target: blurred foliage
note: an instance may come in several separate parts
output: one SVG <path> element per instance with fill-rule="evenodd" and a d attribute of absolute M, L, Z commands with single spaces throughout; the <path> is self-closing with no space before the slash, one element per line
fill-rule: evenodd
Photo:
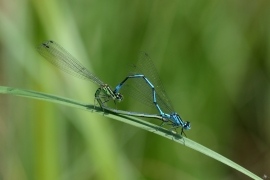
<path fill-rule="evenodd" d="M 189 138 L 221 154 L 260 176 L 270 175 L 270 153 L 269 149 L 270 137 L 270 115 L 269 111 L 270 103 L 269 74 L 270 68 L 270 2 L 262 0 L 256 1 L 174 1 L 92 1 L 80 0 L 76 1 L 48 0 L 0 0 L 0 84 L 4 86 L 16 87 L 64 96 L 93 104 L 96 85 L 70 76 L 53 67 L 35 52 L 35 46 L 48 39 L 57 41 L 102 80 L 114 87 L 126 76 L 125 64 L 136 60 L 136 56 L 139 51 L 145 51 L 151 56 L 159 72 L 167 92 L 176 110 L 183 119 L 191 122 L 192 128 L 187 134 Z M 93 179 L 111 180 L 128 179 L 246 179 L 247 177 L 226 166 L 203 155 L 165 139 L 124 124 L 86 112 L 46 102 L 0 95 L 0 180 L 57 179 L 65 180 L 76 179 L 84 180 Z M 125 102 L 118 105 L 118 109 L 145 111 L 144 107 L 126 95 Z M 155 109 L 148 112 L 156 113 Z"/>

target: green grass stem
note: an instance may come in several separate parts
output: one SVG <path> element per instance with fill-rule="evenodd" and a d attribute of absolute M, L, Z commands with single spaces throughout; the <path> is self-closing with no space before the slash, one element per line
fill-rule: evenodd
<path fill-rule="evenodd" d="M 74 100 L 53 95 L 32 91 L 15 88 L 0 86 L 0 93 L 4 94 L 8 94 L 12 95 L 25 97 L 30 98 L 47 101 L 64 105 L 84 110 L 102 115 L 112 119 L 120 121 L 145 130 L 154 133 L 163 137 L 174 141 L 185 146 L 202 153 L 227 165 L 239 171 L 253 179 L 259 180 L 263 178 L 261 178 L 251 172 L 225 157 L 197 143 L 189 139 L 178 134 L 172 132 L 166 129 L 150 123 L 148 122 L 132 116 L 117 114 L 118 113 L 108 112 L 109 111 L 104 112 L 100 107 L 96 107 L 93 105 L 80 102 Z"/>

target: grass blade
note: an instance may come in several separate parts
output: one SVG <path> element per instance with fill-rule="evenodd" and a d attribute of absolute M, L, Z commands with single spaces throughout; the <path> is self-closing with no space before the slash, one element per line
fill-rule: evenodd
<path fill-rule="evenodd" d="M 53 95 L 33 91 L 1 86 L 0 87 L 0 93 L 4 94 L 8 94 L 12 95 L 25 97 L 30 98 L 47 101 L 56 103 L 72 107 L 100 114 L 108 117 L 131 125 L 159 135 L 165 138 L 170 139 L 176 142 L 184 145 L 190 148 L 202 153 L 223 163 L 239 171 L 253 179 L 260 180 L 262 179 L 251 172 L 230 160 L 219 154 L 193 141 L 178 134 L 176 134 L 168 130 L 163 128 L 159 128 L 159 126 L 155 125 L 143 120 L 131 116 L 118 114 L 111 112 L 106 112 L 104 113 L 100 107 L 96 107 L 93 105 L 80 102 L 74 100 Z"/>

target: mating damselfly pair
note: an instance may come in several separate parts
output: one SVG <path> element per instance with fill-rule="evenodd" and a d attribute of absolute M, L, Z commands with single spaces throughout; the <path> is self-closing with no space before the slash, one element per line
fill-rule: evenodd
<path fill-rule="evenodd" d="M 168 99 L 163 86 L 160 79 L 157 71 L 152 61 L 147 53 L 143 52 L 139 53 L 138 61 L 136 65 L 134 64 L 129 66 L 130 73 L 122 82 L 118 84 L 114 90 L 108 85 L 104 83 L 98 78 L 94 75 L 86 68 L 75 58 L 62 47 L 54 41 L 50 40 L 43 43 L 37 47 L 38 52 L 47 60 L 54 65 L 60 69 L 74 76 L 82 79 L 91 81 L 95 83 L 99 86 L 95 94 L 95 99 L 99 104 L 101 108 L 118 113 L 149 118 L 155 118 L 163 120 L 161 126 L 165 124 L 172 125 L 171 129 L 175 129 L 181 127 L 181 135 L 185 132 L 182 130 L 188 130 L 192 128 L 189 122 L 184 122 L 178 114 L 174 110 L 169 100 Z M 132 81 L 132 86 L 126 86 L 128 87 L 126 92 L 137 100 L 147 105 L 148 106 L 156 108 L 160 114 L 149 114 L 125 111 L 120 111 L 116 109 L 110 108 L 106 106 L 106 101 L 112 100 L 115 102 L 119 102 L 123 101 L 123 95 L 118 92 L 127 84 L 127 81 Z"/>

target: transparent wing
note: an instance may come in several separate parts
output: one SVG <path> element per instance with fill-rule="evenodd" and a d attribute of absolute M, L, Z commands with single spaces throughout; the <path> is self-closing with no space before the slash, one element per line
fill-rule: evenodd
<path fill-rule="evenodd" d="M 37 46 L 37 50 L 44 58 L 57 67 L 62 70 L 74 76 L 85 80 L 89 80 L 99 85 L 105 84 L 102 81 L 94 75 L 88 70 L 75 58 L 62 47 L 54 41 L 48 40 L 50 41 L 43 42 L 41 45 Z"/>
<path fill-rule="evenodd" d="M 144 104 L 147 106 L 152 107 L 154 108 L 153 99 L 150 97 L 154 97 L 152 95 L 152 88 L 151 90 L 150 86 L 146 85 L 146 82 L 141 78 L 137 79 L 129 79 L 129 80 L 126 85 L 125 83 L 122 90 L 126 92 L 124 93 Z"/>
<path fill-rule="evenodd" d="M 159 105 L 163 112 L 170 113 L 174 112 L 173 108 L 165 92 L 164 88 L 160 79 L 157 71 L 151 59 L 148 54 L 144 52 L 140 52 L 139 55 L 138 62 L 135 64 L 127 66 L 130 72 L 129 76 L 130 75 L 142 74 L 154 85 L 156 92 L 156 97 L 158 105 Z M 156 107 L 153 102 L 153 95 L 151 87 L 141 78 L 133 78 L 128 80 L 127 84 L 124 84 L 124 88 L 126 93 L 142 103 L 143 103 L 150 107 L 155 108 L 157 108 Z"/>

